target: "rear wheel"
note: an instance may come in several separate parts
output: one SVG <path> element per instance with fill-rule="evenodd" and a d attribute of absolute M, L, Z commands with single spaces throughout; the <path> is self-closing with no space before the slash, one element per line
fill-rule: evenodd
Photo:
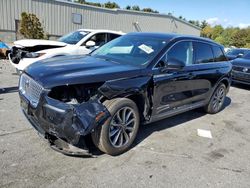
<path fill-rule="evenodd" d="M 104 125 L 97 127 L 92 134 L 92 138 L 95 145 L 102 151 L 108 154 L 113 155 L 118 155 L 128 150 L 135 138 L 137 134 L 139 126 L 139 116 L 138 109 L 136 105 L 132 100 L 125 98 L 117 98 L 109 101 L 105 101 L 104 104 L 107 108 L 111 114 L 111 117 L 106 121 Z"/>
<path fill-rule="evenodd" d="M 213 94 L 207 106 L 205 106 L 205 110 L 207 113 L 214 114 L 218 112 L 222 109 L 225 99 L 226 95 L 226 87 L 222 82 L 216 89 Z"/>

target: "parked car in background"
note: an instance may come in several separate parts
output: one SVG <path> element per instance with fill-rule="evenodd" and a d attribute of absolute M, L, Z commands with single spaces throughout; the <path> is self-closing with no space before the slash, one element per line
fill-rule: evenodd
<path fill-rule="evenodd" d="M 219 112 L 223 107 L 224 100 L 230 86 L 231 64 L 224 55 L 222 46 L 210 40 L 197 37 L 184 36 L 175 34 L 143 33 L 131 33 L 118 38 L 104 45 L 87 56 L 74 56 L 51 58 L 37 62 L 25 69 L 20 78 L 19 88 L 22 110 L 27 118 L 36 129 L 49 140 L 53 148 L 58 151 L 71 154 L 88 153 L 88 147 L 84 141 L 87 135 L 91 134 L 94 144 L 102 151 L 111 155 L 118 155 L 128 150 L 136 137 L 140 124 L 146 124 L 197 108 L 204 107 L 205 111 L 212 114 Z M 82 149 L 77 152 L 76 147 Z"/>
<path fill-rule="evenodd" d="M 1 58 L 6 59 L 6 55 L 7 56 L 9 51 L 9 47 L 3 42 L 0 40 L 0 59 L 3 59 Z"/>
<path fill-rule="evenodd" d="M 45 40 L 27 39 L 23 40 L 15 41 L 13 46 L 9 54 L 9 59 L 12 65 L 16 68 L 18 72 L 23 71 L 26 67 L 35 62 L 44 59 L 59 56 L 71 55 L 88 54 L 93 50 L 114 39 L 124 34 L 125 33 L 108 30 L 95 30 L 82 29 L 75 31 L 66 35 L 62 37 L 57 41 Z"/>
<path fill-rule="evenodd" d="M 245 55 L 241 58 L 238 58 L 232 61 L 233 68 L 232 73 L 232 78 L 233 82 L 238 83 L 240 83 L 250 85 L 250 51 L 249 53 Z"/>
<path fill-rule="evenodd" d="M 231 48 L 231 49 L 227 51 L 226 55 L 229 61 L 230 60 L 231 60 L 241 57 L 250 52 L 250 49 L 246 48 Z"/>

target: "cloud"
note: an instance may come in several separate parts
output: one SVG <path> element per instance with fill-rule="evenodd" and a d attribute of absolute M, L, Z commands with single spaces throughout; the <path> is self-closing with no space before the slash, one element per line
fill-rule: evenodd
<path fill-rule="evenodd" d="M 213 18 L 209 18 L 206 20 L 208 24 L 213 25 L 211 26 L 218 25 L 220 20 L 218 19 L 220 18 L 215 17 Z"/>
<path fill-rule="evenodd" d="M 211 25 L 212 26 L 218 25 L 222 25 L 224 28 L 229 27 L 240 27 L 238 28 L 243 29 L 245 28 L 250 27 L 250 23 L 246 23 L 232 24 L 233 23 L 228 20 L 229 19 L 224 18 L 226 19 L 220 19 L 217 17 L 212 17 L 214 18 L 210 18 L 206 19 L 207 23 Z"/>
<path fill-rule="evenodd" d="M 247 23 L 241 23 L 237 26 L 241 29 L 245 28 L 250 27 L 250 23 L 246 24 Z"/>
<path fill-rule="evenodd" d="M 218 25 L 222 25 L 223 27 L 227 27 L 232 26 L 232 24 L 229 20 L 225 18 L 226 19 L 220 19 L 217 17 L 212 17 L 214 18 L 210 18 L 206 19 L 207 23 L 211 25 L 212 26 Z"/>

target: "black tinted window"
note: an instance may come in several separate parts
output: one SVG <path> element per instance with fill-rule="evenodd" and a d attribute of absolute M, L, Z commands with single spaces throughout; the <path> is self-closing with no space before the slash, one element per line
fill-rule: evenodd
<path fill-rule="evenodd" d="M 193 49 L 192 42 L 188 42 L 187 41 L 183 42 L 180 42 L 174 45 L 169 51 L 166 55 L 167 55 L 166 57 L 167 61 L 173 59 L 184 62 L 187 66 L 188 65 L 193 63 Z"/>
<path fill-rule="evenodd" d="M 219 46 L 213 46 L 212 49 L 213 47 L 214 56 L 214 60 L 215 62 L 226 61 L 227 60 L 224 54 Z"/>
<path fill-rule="evenodd" d="M 110 41 L 118 37 L 120 37 L 120 35 L 116 34 L 109 34 L 109 41 Z"/>
<path fill-rule="evenodd" d="M 195 42 L 194 41 L 195 55 L 196 63 L 205 63 L 212 62 L 214 61 L 212 49 L 210 45 L 205 43 Z"/>
<path fill-rule="evenodd" d="M 96 46 L 101 46 L 105 44 L 106 42 L 106 34 L 104 33 L 99 33 L 94 35 L 87 41 L 86 42 L 90 41 L 94 41 L 96 44 Z"/>

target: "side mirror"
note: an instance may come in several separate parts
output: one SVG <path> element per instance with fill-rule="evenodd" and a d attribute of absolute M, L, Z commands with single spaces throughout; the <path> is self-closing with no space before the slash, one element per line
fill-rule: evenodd
<path fill-rule="evenodd" d="M 86 47 L 88 48 L 96 46 L 96 43 L 94 41 L 90 40 L 91 41 L 86 42 Z"/>
<path fill-rule="evenodd" d="M 185 68 L 185 63 L 179 60 L 175 59 L 169 59 L 165 64 L 167 70 L 181 70 L 184 66 Z"/>

